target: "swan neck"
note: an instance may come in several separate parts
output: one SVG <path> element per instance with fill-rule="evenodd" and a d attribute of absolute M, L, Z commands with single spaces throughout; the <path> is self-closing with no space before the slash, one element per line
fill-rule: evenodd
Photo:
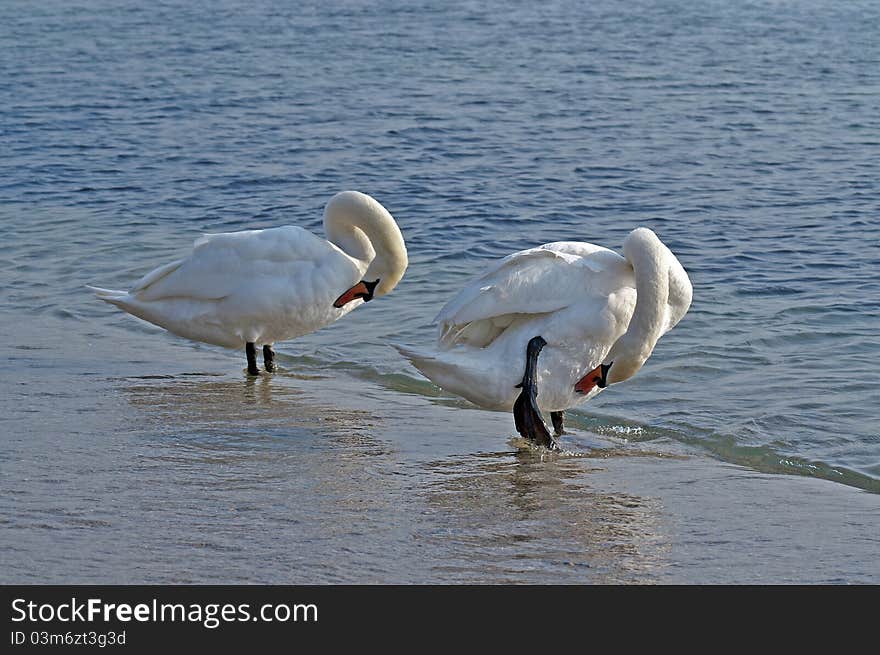
<path fill-rule="evenodd" d="M 633 268 L 636 285 L 636 304 L 626 332 L 615 342 L 605 359 L 605 363 L 611 363 L 606 383 L 611 384 L 627 379 L 636 373 L 650 356 L 658 340 L 665 330 L 667 322 L 667 306 L 669 299 L 669 258 L 671 254 L 650 229 L 640 228 L 631 233 L 624 242 L 624 253 Z"/>
<path fill-rule="evenodd" d="M 324 216 L 324 227 L 327 238 L 360 264 L 365 271 L 362 279 L 370 281 L 380 280 L 374 295 L 383 295 L 393 289 L 402 277 L 408 263 L 407 254 L 402 235 L 391 214 L 378 202 L 368 195 L 348 190 L 334 196 L 326 206 Z"/>

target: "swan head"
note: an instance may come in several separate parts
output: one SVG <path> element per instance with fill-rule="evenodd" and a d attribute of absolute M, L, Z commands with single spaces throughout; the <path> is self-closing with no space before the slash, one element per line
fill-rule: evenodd
<path fill-rule="evenodd" d="M 374 244 L 377 256 L 373 259 L 363 277 L 364 283 L 370 280 L 373 287 L 369 298 L 382 296 L 390 292 L 395 288 L 402 278 L 408 265 L 408 258 L 403 239 L 395 225 L 398 239 L 389 238 L 382 244 Z"/>
<path fill-rule="evenodd" d="M 338 297 L 332 305 L 336 308 L 342 308 L 348 303 L 356 299 L 362 299 L 365 303 L 373 299 L 375 290 L 379 282 L 378 280 L 371 282 L 364 280 L 353 286 Z"/>
<path fill-rule="evenodd" d="M 577 393 L 582 394 L 589 394 L 594 388 L 603 389 L 608 385 L 608 373 L 614 362 L 606 364 L 601 364 L 589 372 L 576 383 L 574 388 Z"/>

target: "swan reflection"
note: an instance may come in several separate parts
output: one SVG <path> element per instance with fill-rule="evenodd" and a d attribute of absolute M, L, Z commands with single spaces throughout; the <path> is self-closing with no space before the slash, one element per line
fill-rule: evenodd
<path fill-rule="evenodd" d="M 562 583 L 600 583 L 645 582 L 664 565 L 669 546 L 658 501 L 591 485 L 591 476 L 600 470 L 596 459 L 562 456 L 543 461 L 532 451 L 475 454 L 464 461 L 457 459 L 439 460 L 429 466 L 435 478 L 428 491 L 430 506 L 447 517 L 443 528 L 424 537 L 435 545 L 442 541 L 446 555 L 437 566 L 447 578 L 464 582 L 488 577 L 496 583 L 556 580 Z"/>
<path fill-rule="evenodd" d="M 300 376 L 282 374 L 233 378 L 208 374 L 188 374 L 175 377 L 126 378 L 122 390 L 135 414 L 139 429 L 155 437 L 175 437 L 176 441 L 210 450 L 219 449 L 256 451 L 283 448 L 284 442 L 295 437 L 301 440 L 319 440 L 323 449 L 334 448 L 347 452 L 382 454 L 388 450 L 368 434 L 378 422 L 369 411 L 346 408 L 321 400 L 321 385 L 325 381 L 310 375 L 308 388 L 304 391 L 293 384 Z"/>

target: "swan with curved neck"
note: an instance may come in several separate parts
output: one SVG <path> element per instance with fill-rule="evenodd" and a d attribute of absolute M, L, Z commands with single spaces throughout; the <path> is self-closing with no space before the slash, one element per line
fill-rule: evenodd
<path fill-rule="evenodd" d="M 326 206 L 323 220 L 327 241 L 298 226 L 206 235 L 196 240 L 189 256 L 160 267 L 144 276 L 127 292 L 90 287 L 98 298 L 187 339 L 233 348 L 246 347 L 249 374 L 257 375 L 256 346 L 262 346 L 265 370 L 276 371 L 273 346 L 276 342 L 292 339 L 329 325 L 363 303 L 391 292 L 401 279 L 409 262 L 403 237 L 391 214 L 371 196 L 350 190 L 334 196 Z"/>
<path fill-rule="evenodd" d="M 513 411 L 516 428 L 522 436 L 554 450 L 559 442 L 547 431 L 541 412 L 550 412 L 557 437 L 563 430 L 564 411 L 595 396 L 605 388 L 630 378 L 646 363 L 661 336 L 681 320 L 692 301 L 692 285 L 680 262 L 649 228 L 637 228 L 624 239 L 623 257 L 603 247 L 581 242 L 555 242 L 508 255 L 467 286 L 442 309 L 437 318 L 439 331 L 436 351 L 428 353 L 397 347 L 432 382 L 485 408 Z"/>

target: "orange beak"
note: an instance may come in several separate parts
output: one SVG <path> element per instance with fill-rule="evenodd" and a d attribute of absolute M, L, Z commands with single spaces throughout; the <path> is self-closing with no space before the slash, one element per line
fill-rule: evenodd
<path fill-rule="evenodd" d="M 333 306 L 337 308 L 341 308 L 348 303 L 358 298 L 362 298 L 366 301 L 372 298 L 372 293 L 364 282 L 359 282 L 359 283 L 350 288 L 341 295 L 334 301 Z"/>
<path fill-rule="evenodd" d="M 579 380 L 575 385 L 575 391 L 582 394 L 588 394 L 594 387 L 605 388 L 607 385 L 606 379 L 608 370 L 612 364 L 600 364 Z"/>

